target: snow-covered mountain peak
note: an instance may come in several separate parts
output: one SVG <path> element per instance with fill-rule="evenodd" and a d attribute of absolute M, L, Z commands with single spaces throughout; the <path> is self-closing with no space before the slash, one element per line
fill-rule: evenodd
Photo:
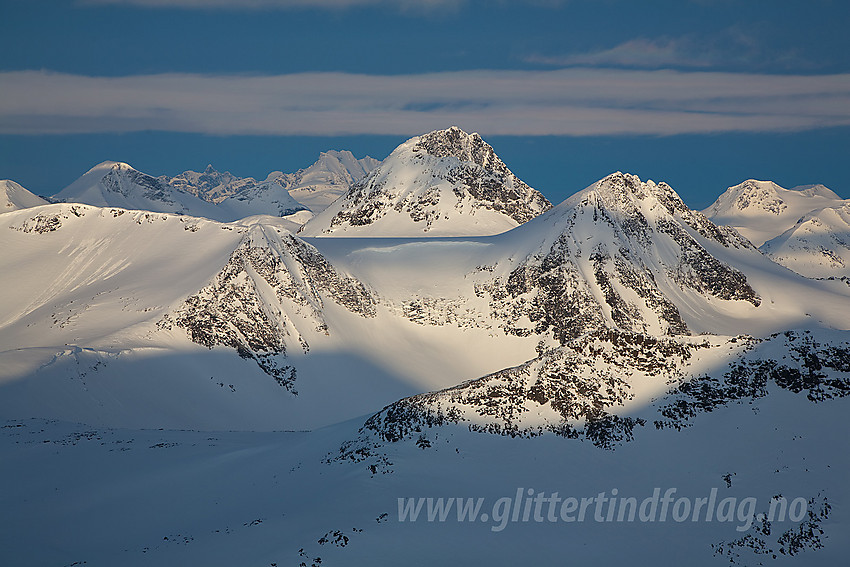
<path fill-rule="evenodd" d="M 718 227 L 700 212 L 691 210 L 672 187 L 664 182 L 656 183 L 652 180 L 642 181 L 638 176 L 618 171 L 607 176 L 575 194 L 548 212 L 518 230 L 533 233 L 541 231 L 536 227 L 550 226 L 543 231 L 547 234 L 543 241 L 550 242 L 560 237 L 564 232 L 576 228 L 577 219 L 590 218 L 586 227 L 593 241 L 604 232 L 599 229 L 604 225 L 613 230 L 617 238 L 636 239 L 634 243 L 625 242 L 621 245 L 642 247 L 654 240 L 651 231 L 674 224 L 679 225 L 688 232 L 716 242 L 726 247 L 746 247 L 750 245 L 732 231 Z"/>
<path fill-rule="evenodd" d="M 334 234 L 373 236 L 418 236 L 426 234 L 437 236 L 484 235 L 500 233 L 516 227 L 552 207 L 542 195 L 517 178 L 498 157 L 490 146 L 476 134 L 468 134 L 455 127 L 409 139 L 398 147 L 366 177 L 351 186 L 345 195 L 307 224 L 300 233 L 310 236 Z"/>
<path fill-rule="evenodd" d="M 47 204 L 47 201 L 35 195 L 16 182 L 11 180 L 0 180 L 0 213 L 38 206 Z"/>
<path fill-rule="evenodd" d="M 520 303 L 539 304 L 541 308 L 529 315 L 538 330 L 549 327 L 560 342 L 576 338 L 583 333 L 608 328 L 657 335 L 685 335 L 704 327 L 703 318 L 714 300 L 738 302 L 732 309 L 748 312 L 758 307 L 762 301 L 743 273 L 729 262 L 744 255 L 757 255 L 749 243 L 730 230 L 717 227 L 701 213 L 689 209 L 667 183 L 643 182 L 637 176 L 617 172 L 589 186 L 546 213 L 503 236 L 504 241 L 524 242 L 526 247 L 513 253 L 520 261 L 509 266 L 510 273 L 498 270 L 506 285 L 494 287 L 494 298 L 508 298 L 504 311 L 509 313 Z"/>
<path fill-rule="evenodd" d="M 110 202 L 109 194 L 120 195 L 126 198 L 136 196 L 141 192 L 145 199 L 166 200 L 170 187 L 156 178 L 140 172 L 125 162 L 104 161 L 89 170 L 73 183 L 65 188 L 54 196 L 59 201 L 80 202 L 97 206 L 120 206 L 116 203 Z"/>
<path fill-rule="evenodd" d="M 843 201 L 835 193 L 822 185 L 804 185 L 790 189 L 786 189 L 771 181 L 759 181 L 750 179 L 740 184 L 728 188 L 704 213 L 716 223 L 733 227 L 758 246 L 790 229 L 799 219 L 808 213 L 825 207 L 840 206 Z"/>
<path fill-rule="evenodd" d="M 101 207 L 115 207 L 133 210 L 142 210 L 204 217 L 214 219 L 220 219 L 220 212 L 213 204 L 205 202 L 194 195 L 179 190 L 162 178 L 157 178 L 137 170 L 127 163 L 112 161 L 105 161 L 92 168 L 74 182 L 52 197 L 58 201 L 80 203 Z"/>
<path fill-rule="evenodd" d="M 292 197 L 309 208 L 314 213 L 318 213 L 326 208 L 348 190 L 351 185 L 363 178 L 378 166 L 380 162 L 368 156 L 358 159 L 348 150 L 330 150 L 321 153 L 319 159 L 308 167 L 291 174 L 281 174 L 282 182 Z"/>
<path fill-rule="evenodd" d="M 579 199 L 591 197 L 595 199 L 609 210 L 627 209 L 629 204 L 643 203 L 651 209 L 659 205 L 670 214 L 685 212 L 688 208 L 676 192 L 667 184 L 663 182 L 657 184 L 651 180 L 644 182 L 636 175 L 624 173 L 618 171 L 607 176 L 576 195 Z"/>
<path fill-rule="evenodd" d="M 761 250 L 778 263 L 807 277 L 816 278 L 850 278 L 850 200 L 845 200 L 841 205 L 822 208 L 805 214 L 790 228 L 780 235 L 768 241 L 761 246 Z"/>

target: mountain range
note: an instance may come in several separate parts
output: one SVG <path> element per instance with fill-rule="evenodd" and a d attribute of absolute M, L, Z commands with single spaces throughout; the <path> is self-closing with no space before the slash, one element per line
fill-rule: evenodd
<path fill-rule="evenodd" d="M 5 181 L 6 211 L 0 214 L 0 380 L 1 452 L 30 476 L 1 501 L 14 519 L 3 525 L 0 556 L 13 564 L 34 551 L 40 562 L 108 564 L 217 564 L 524 563 L 571 561 L 655 565 L 662 556 L 697 566 L 782 561 L 829 565 L 846 557 L 847 443 L 838 432 L 847 426 L 845 399 L 850 393 L 850 307 L 848 203 L 821 185 L 789 189 L 752 179 L 729 189 L 703 213 L 689 208 L 671 186 L 616 171 L 555 206 L 513 174 L 481 137 L 453 127 L 409 139 L 381 162 L 328 151 L 313 165 L 294 174 L 272 173 L 262 182 L 213 170 L 156 178 L 114 161 L 98 165 L 47 202 Z M 722 490 L 722 496 L 758 499 L 761 513 L 772 499 L 802 497 L 809 511 L 792 522 L 746 519 L 660 523 L 595 521 L 570 525 L 526 517 L 496 531 L 488 520 L 405 523 L 398 497 L 480 497 L 484 500 L 544 491 L 591 497 L 604 491 L 643 497 L 661 485 L 695 497 Z M 41 549 L 31 534 L 39 521 L 68 537 Z M 14 471 L 0 466 L 0 478 L 13 484 Z"/>

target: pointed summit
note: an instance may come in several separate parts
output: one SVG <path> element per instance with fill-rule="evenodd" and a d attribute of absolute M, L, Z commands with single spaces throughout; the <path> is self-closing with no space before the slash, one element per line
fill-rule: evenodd
<path fill-rule="evenodd" d="M 730 230 L 717 227 L 701 213 L 690 210 L 667 183 L 643 182 L 637 176 L 617 172 L 580 191 L 556 207 L 504 236 L 515 243 L 523 241 L 525 258 L 505 276 L 505 290 L 494 293 L 494 298 L 508 298 L 507 314 L 523 302 L 537 306 L 528 316 L 538 330 L 549 328 L 562 344 L 590 330 L 617 328 L 622 331 L 660 335 L 685 335 L 706 329 L 701 313 L 710 312 L 709 304 L 717 300 L 736 302 L 736 308 L 748 313 L 762 302 L 744 274 L 727 263 L 726 259 L 746 255 L 758 255 L 747 241 Z"/>
<path fill-rule="evenodd" d="M 366 177 L 351 187 L 344 196 L 305 225 L 300 233 L 310 236 L 333 234 L 372 236 L 448 236 L 497 234 L 518 226 L 550 208 L 552 204 L 546 198 L 516 177 L 498 157 L 491 146 L 477 134 L 468 134 L 456 126 L 412 138 L 396 148 L 391 155 Z"/>

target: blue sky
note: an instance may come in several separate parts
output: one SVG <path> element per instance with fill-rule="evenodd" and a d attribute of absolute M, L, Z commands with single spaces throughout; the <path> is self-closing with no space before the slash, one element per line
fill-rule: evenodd
<path fill-rule="evenodd" d="M 154 175 L 204 168 L 207 163 L 242 176 L 262 177 L 271 170 L 293 171 L 311 164 L 323 149 L 345 149 L 383 159 L 399 142 L 428 130 L 456 125 L 481 133 L 515 173 L 556 202 L 616 169 L 670 183 L 692 207 L 703 208 L 728 186 L 748 178 L 771 179 L 784 186 L 820 182 L 850 198 L 850 71 L 850 3 L 840 0 L 781 1 L 687 0 L 669 1 L 577 0 L 0 0 L 0 178 L 11 178 L 40 194 L 52 195 L 100 160 L 121 160 Z"/>

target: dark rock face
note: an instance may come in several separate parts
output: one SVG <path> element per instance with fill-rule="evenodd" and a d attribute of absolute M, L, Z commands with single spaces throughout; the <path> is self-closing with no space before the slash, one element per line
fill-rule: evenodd
<path fill-rule="evenodd" d="M 748 283 L 745 275 L 719 261 L 701 246 L 698 242 L 679 226 L 671 223 L 662 223 L 659 229 L 669 235 L 680 247 L 682 251 L 682 258 L 680 263 L 672 268 L 670 273 L 677 282 L 705 294 L 727 300 L 742 300 L 750 302 L 755 306 L 760 305 L 761 300 Z"/>
<path fill-rule="evenodd" d="M 491 303 L 496 311 L 505 314 L 507 323 L 504 328 L 508 332 L 522 335 L 530 332 L 541 335 L 551 332 L 554 338 L 563 345 L 590 330 L 605 328 L 603 309 L 590 292 L 584 280 L 571 259 L 569 245 L 566 238 L 561 237 L 552 246 L 544 257 L 531 257 L 511 272 L 504 284 L 497 280 L 490 287 Z M 518 329 L 513 325 L 524 315 L 535 325 L 531 330 Z"/>
<path fill-rule="evenodd" d="M 690 420 L 700 413 L 709 412 L 731 403 L 750 402 L 768 395 L 771 384 L 797 394 L 805 393 L 808 400 L 816 403 L 850 395 L 850 344 L 832 345 L 822 345 L 807 332 L 789 331 L 781 335 L 774 335 L 766 341 L 751 338 L 747 339 L 751 350 L 761 342 L 780 341 L 787 345 L 788 361 L 781 362 L 771 358 L 743 357 L 732 365 L 721 377 L 703 375 L 683 383 L 670 392 L 659 410 L 663 418 L 655 421 L 656 428 L 672 427 L 679 430 L 690 425 Z"/>
<path fill-rule="evenodd" d="M 465 425 L 472 431 L 511 436 L 530 437 L 548 432 L 572 439 L 584 439 L 602 448 L 611 449 L 633 438 L 633 429 L 646 423 L 643 418 L 616 415 L 612 410 L 632 398 L 630 380 L 634 375 L 648 376 L 662 384 L 683 377 L 682 367 L 695 350 L 709 347 L 708 343 L 609 331 L 601 335 L 587 335 L 567 346 L 548 349 L 541 346 L 539 356 L 527 362 L 445 390 L 414 396 L 389 405 L 365 423 L 358 438 L 344 445 L 338 458 L 359 461 L 379 455 L 381 444 L 413 439 L 429 428 L 456 424 Z M 549 417 L 543 423 L 529 418 L 541 412 Z"/>
<path fill-rule="evenodd" d="M 455 185 L 459 185 L 455 192 L 466 192 L 481 202 L 481 206 L 501 212 L 509 216 L 519 224 L 523 224 L 540 213 L 550 209 L 552 205 L 545 197 L 517 178 L 498 157 L 491 146 L 484 141 L 477 133 L 468 134 L 458 128 L 454 127 L 447 130 L 432 132 L 420 137 L 414 148 L 414 153 L 423 152 L 438 158 L 452 157 L 463 163 L 449 172 L 446 178 Z"/>
<path fill-rule="evenodd" d="M 273 377 L 284 387 L 294 392 L 295 368 L 285 364 L 287 349 L 294 346 L 308 352 L 309 344 L 298 327 L 311 326 L 310 332 L 330 333 L 322 314 L 323 303 L 326 298 L 363 317 L 374 317 L 375 301 L 369 290 L 355 278 L 337 272 L 316 249 L 291 235 L 284 234 L 270 240 L 265 234 L 249 233 L 210 285 L 187 299 L 183 306 L 160 322 L 160 326 L 170 328 L 174 325 L 185 329 L 192 341 L 207 347 L 224 346 L 236 349 L 243 358 L 255 360 L 262 370 Z M 287 309 L 286 305 L 294 305 L 296 310 Z"/>

